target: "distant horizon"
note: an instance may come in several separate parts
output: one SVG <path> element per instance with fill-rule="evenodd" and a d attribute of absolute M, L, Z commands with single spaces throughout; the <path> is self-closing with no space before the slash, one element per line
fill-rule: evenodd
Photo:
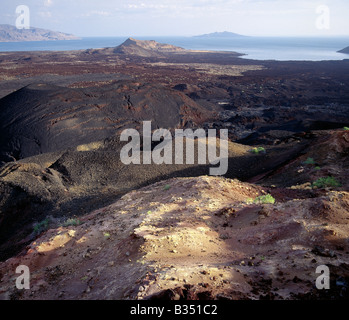
<path fill-rule="evenodd" d="M 184 38 L 190 38 L 199 36 L 201 35 L 126 35 L 104 36 L 103 35 L 97 36 L 84 36 L 76 35 L 77 37 L 84 38 L 115 38 L 113 37 L 120 38 L 124 37 L 127 38 L 149 38 L 149 41 L 151 37 L 158 38 L 167 38 L 165 37 L 172 38 L 177 38 L 175 37 Z M 349 38 L 349 34 L 347 35 L 324 35 L 326 36 L 318 35 L 242 35 L 247 37 L 264 38 L 269 38 L 267 37 L 274 38 Z"/>
<path fill-rule="evenodd" d="M 279 38 L 338 38 L 344 38 L 349 37 L 349 34 L 325 35 L 275 35 L 267 34 L 263 35 L 253 34 L 243 34 L 232 31 L 225 30 L 221 31 L 215 31 L 198 34 L 193 34 L 185 35 L 181 34 L 173 35 L 81 35 L 59 30 L 55 30 L 47 28 L 34 26 L 30 26 L 31 29 L 43 29 L 56 32 L 62 32 L 82 38 L 124 38 L 143 38 L 152 37 L 156 38 L 169 37 L 181 37 L 185 38 L 198 37 L 206 35 L 209 35 L 217 33 L 230 33 L 234 34 L 238 36 L 264 38 L 262 37 Z M 7 24 L 0 24 L 1 25 L 9 25 L 15 28 L 15 25 Z"/>
<path fill-rule="evenodd" d="M 130 38 L 141 40 L 153 40 L 159 43 L 165 44 L 169 44 L 191 50 L 231 51 L 246 54 L 240 58 L 260 60 L 278 60 L 282 61 L 295 60 L 307 60 L 311 61 L 334 60 L 339 60 L 348 59 L 348 54 L 338 52 L 349 46 L 349 36 L 316 37 L 312 36 L 308 37 L 283 37 L 279 36 L 273 37 L 265 37 L 261 36 L 253 37 L 203 37 L 181 36 L 146 36 L 128 35 L 126 36 L 100 36 L 82 37 L 75 40 L 65 40 L 29 41 L 22 41 L 0 42 L 0 52 L 13 51 L 65 51 L 95 49 L 115 47 L 120 45 Z"/>
<path fill-rule="evenodd" d="M 155 36 L 182 36 L 186 37 L 210 33 L 212 30 L 225 30 L 247 36 L 280 37 L 317 37 L 348 36 L 349 24 L 347 17 L 349 10 L 349 0 L 296 0 L 292 1 L 280 0 L 219 0 L 130 0 L 126 2 L 119 0 L 26 0 L 24 4 L 30 17 L 30 26 L 71 34 L 81 37 L 107 37 L 133 35 L 140 37 Z M 6 24 L 15 25 L 22 11 L 17 11 L 18 7 L 23 5 L 22 0 L 3 0 L 1 5 L 0 24 Z"/>

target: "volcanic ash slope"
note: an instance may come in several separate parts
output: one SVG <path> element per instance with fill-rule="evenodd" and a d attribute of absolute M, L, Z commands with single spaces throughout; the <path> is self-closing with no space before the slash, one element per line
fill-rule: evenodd
<path fill-rule="evenodd" d="M 348 214 L 349 192 L 334 192 L 316 198 L 298 199 L 296 190 L 293 198 L 283 202 L 276 197 L 276 204 L 250 204 L 250 200 L 266 192 L 260 187 L 230 179 L 203 176 L 195 178 L 176 178 L 156 183 L 125 195 L 115 203 L 84 216 L 80 221 L 67 226 L 49 230 L 29 245 L 23 254 L 12 258 L 0 264 L 1 284 L 0 298 L 5 299 L 255 299 L 263 298 L 276 299 L 319 298 L 322 293 L 314 288 L 316 266 L 324 264 L 331 268 L 331 281 L 348 280 Z M 15 267 L 22 264 L 29 266 L 31 273 L 31 290 L 17 291 L 15 287 Z M 348 293 L 334 284 L 331 295 L 341 297 Z"/>

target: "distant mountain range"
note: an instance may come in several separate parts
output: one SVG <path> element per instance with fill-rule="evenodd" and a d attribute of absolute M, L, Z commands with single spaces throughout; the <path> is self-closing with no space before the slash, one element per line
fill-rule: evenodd
<path fill-rule="evenodd" d="M 76 40 L 80 38 L 73 35 L 44 29 L 38 28 L 22 29 L 18 29 L 14 26 L 5 24 L 0 24 L 0 42 L 8 42 L 31 41 L 42 41 L 65 40 Z"/>
<path fill-rule="evenodd" d="M 223 32 L 217 32 L 206 34 L 194 36 L 196 38 L 231 38 L 244 37 L 248 37 L 246 36 L 235 33 L 225 31 Z"/>
<path fill-rule="evenodd" d="M 342 53 L 349 54 L 349 46 L 345 48 L 337 52 Z"/>

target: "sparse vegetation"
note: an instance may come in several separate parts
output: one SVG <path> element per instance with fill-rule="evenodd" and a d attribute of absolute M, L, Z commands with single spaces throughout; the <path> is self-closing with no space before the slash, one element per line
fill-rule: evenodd
<path fill-rule="evenodd" d="M 255 199 L 249 198 L 246 201 L 246 203 L 251 204 L 274 204 L 276 200 L 275 200 L 274 196 L 273 198 L 270 194 L 266 194 L 268 195 L 264 195 L 256 197 Z"/>
<path fill-rule="evenodd" d="M 317 166 L 314 168 L 314 169 L 318 171 L 319 170 L 321 170 L 321 167 Z"/>
<path fill-rule="evenodd" d="M 266 152 L 265 148 L 263 147 L 255 147 L 249 151 L 254 154 L 261 154 L 259 153 L 265 154 Z"/>
<path fill-rule="evenodd" d="M 252 204 L 254 200 L 251 198 L 247 198 L 245 202 L 248 204 Z"/>
<path fill-rule="evenodd" d="M 261 196 L 260 196 L 254 199 L 254 203 L 261 204 L 274 204 L 275 202 L 275 198 L 273 197 L 269 194 Z"/>
<path fill-rule="evenodd" d="M 303 163 L 307 165 L 314 165 L 316 163 L 313 158 L 309 157 L 308 156 L 307 161 L 306 159 Z"/>
<path fill-rule="evenodd" d="M 108 232 L 104 232 L 104 237 L 108 239 L 110 238 L 110 234 Z"/>
<path fill-rule="evenodd" d="M 38 235 L 47 230 L 49 225 L 49 219 L 48 217 L 46 218 L 40 222 L 34 225 L 34 226 L 33 230 L 36 235 Z"/>
<path fill-rule="evenodd" d="M 78 219 L 72 218 L 70 218 L 68 219 L 61 225 L 65 227 L 70 226 L 77 226 L 81 224 L 81 221 Z"/>
<path fill-rule="evenodd" d="M 327 177 L 322 177 L 318 179 L 314 182 L 313 181 L 312 187 L 320 188 L 335 187 L 339 187 L 342 185 L 333 177 L 329 176 Z"/>
<path fill-rule="evenodd" d="M 171 187 L 171 186 L 167 184 L 167 185 L 164 186 L 164 190 L 166 191 L 170 189 Z"/>

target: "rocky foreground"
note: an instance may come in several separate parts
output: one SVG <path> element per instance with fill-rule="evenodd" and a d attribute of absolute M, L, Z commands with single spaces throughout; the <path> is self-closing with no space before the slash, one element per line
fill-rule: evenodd
<path fill-rule="evenodd" d="M 77 227 L 73 225 L 49 230 L 29 246 L 24 254 L 2 263 L 0 269 L 2 275 L 1 298 L 14 299 L 232 299 L 292 299 L 321 297 L 321 292 L 314 288 L 316 266 L 325 264 L 330 267 L 333 289 L 326 298 L 347 298 L 348 264 L 348 219 L 349 193 L 333 191 L 313 199 L 299 199 L 296 194 L 288 201 L 278 200 L 276 204 L 258 205 L 247 204 L 247 199 L 265 193 L 263 188 L 234 180 L 202 176 L 197 178 L 179 178 L 166 181 L 129 193 L 113 204 L 84 216 Z M 18 291 L 14 288 L 15 268 L 22 264 L 29 266 L 32 275 L 30 291 Z"/>
<path fill-rule="evenodd" d="M 337 186 L 315 187 L 308 183 L 285 187 L 260 183 L 258 185 L 221 177 L 172 178 L 128 193 L 112 204 L 43 232 L 39 238 L 29 244 L 22 253 L 0 264 L 1 285 L 0 298 L 5 299 L 249 299 L 347 299 L 349 278 L 349 245 L 348 240 L 349 220 L 348 170 L 343 177 L 336 175 L 341 184 Z M 320 176 L 348 166 L 349 134 L 343 130 L 328 134 L 324 132 L 308 154 L 304 154 L 273 174 L 274 184 L 277 175 L 282 180 L 283 174 L 316 178 L 318 170 L 322 171 Z M 31 290 L 15 290 L 15 268 L 22 264 L 29 266 L 31 273 Z M 326 265 L 330 268 L 331 290 L 323 291 L 315 289 L 316 269 L 320 265 Z M 271 193 L 276 202 L 267 203 L 252 200 Z M 316 160 L 318 169 L 307 161 L 316 149 L 318 153 Z"/>

